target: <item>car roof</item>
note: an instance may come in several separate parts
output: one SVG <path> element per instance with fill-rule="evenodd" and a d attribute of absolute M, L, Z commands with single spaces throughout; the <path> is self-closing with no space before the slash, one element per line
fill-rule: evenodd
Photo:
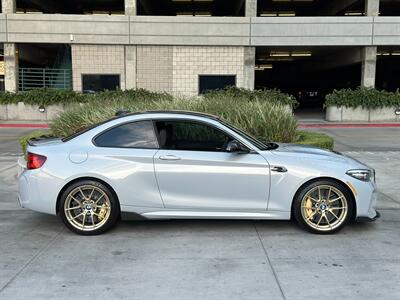
<path fill-rule="evenodd" d="M 203 117 L 215 120 L 219 120 L 221 119 L 217 116 L 211 114 L 199 112 L 192 111 L 178 110 L 146 110 L 148 111 L 135 112 L 123 114 L 118 117 L 118 118 L 122 118 L 128 116 L 138 115 L 147 114 L 172 114 L 185 115 L 192 116 Z"/>
<path fill-rule="evenodd" d="M 210 114 L 204 113 L 191 111 L 177 110 L 148 110 L 146 111 L 135 112 L 127 113 L 123 113 L 117 116 L 111 118 L 102 122 L 89 126 L 80 131 L 73 134 L 62 139 L 65 142 L 74 139 L 74 138 L 94 129 L 98 128 L 104 125 L 106 125 L 110 122 L 122 119 L 126 117 L 133 116 L 137 116 L 149 114 L 153 115 L 156 114 L 173 114 L 190 116 L 203 117 L 211 120 L 218 121 L 221 119 L 218 117 Z"/>

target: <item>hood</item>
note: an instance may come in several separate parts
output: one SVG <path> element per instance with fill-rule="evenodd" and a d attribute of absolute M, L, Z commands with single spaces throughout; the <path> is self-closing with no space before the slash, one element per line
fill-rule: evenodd
<path fill-rule="evenodd" d="M 355 167 L 364 167 L 366 166 L 357 161 L 338 152 L 323 149 L 306 145 L 292 144 L 288 144 L 278 143 L 279 147 L 271 151 L 274 155 L 285 157 L 297 157 L 302 159 L 321 160 L 325 160 L 333 162 L 349 164 Z"/>

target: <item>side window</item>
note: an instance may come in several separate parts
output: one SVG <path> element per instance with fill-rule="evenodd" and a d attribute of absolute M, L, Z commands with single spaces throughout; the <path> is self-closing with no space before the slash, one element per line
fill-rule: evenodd
<path fill-rule="evenodd" d="M 99 135 L 95 140 L 95 144 L 100 147 L 130 148 L 158 148 L 156 139 L 153 128 L 153 125 L 151 121 L 138 121 L 121 125 L 108 130 Z"/>
<path fill-rule="evenodd" d="M 221 131 L 211 126 L 196 122 L 178 121 L 156 121 L 156 126 L 159 136 L 160 148 L 167 149 L 201 151 L 224 151 L 230 138 Z"/>

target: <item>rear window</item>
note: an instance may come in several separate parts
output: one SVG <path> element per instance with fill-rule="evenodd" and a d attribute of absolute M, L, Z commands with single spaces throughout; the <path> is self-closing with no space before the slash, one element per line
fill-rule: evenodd
<path fill-rule="evenodd" d="M 126 148 L 138 148 L 151 149 L 158 148 L 158 144 L 155 135 L 152 121 L 145 120 L 147 121 L 139 121 L 122 124 L 107 130 L 96 137 L 94 141 L 95 145 L 99 147 Z"/>

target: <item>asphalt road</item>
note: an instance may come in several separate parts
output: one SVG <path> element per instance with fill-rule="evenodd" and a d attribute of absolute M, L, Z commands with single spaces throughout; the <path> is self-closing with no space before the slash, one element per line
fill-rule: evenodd
<path fill-rule="evenodd" d="M 378 184 L 381 190 L 378 206 L 382 213 L 382 218 L 374 223 L 353 223 L 338 234 L 327 236 L 313 235 L 301 230 L 292 222 L 274 221 L 186 220 L 121 222 L 116 228 L 101 236 L 89 237 L 78 236 L 66 230 L 57 217 L 42 214 L 19 208 L 16 199 L 15 162 L 19 151 L 17 139 L 29 130 L 18 129 L 0 129 L 0 299 L 96 299 L 100 298 L 117 299 L 346 299 L 400 299 L 400 189 L 397 182 L 400 177 L 400 142 L 399 129 L 391 130 L 385 129 L 372 130 L 368 129 L 329 129 L 328 133 L 335 136 L 337 148 L 376 168 Z"/>

